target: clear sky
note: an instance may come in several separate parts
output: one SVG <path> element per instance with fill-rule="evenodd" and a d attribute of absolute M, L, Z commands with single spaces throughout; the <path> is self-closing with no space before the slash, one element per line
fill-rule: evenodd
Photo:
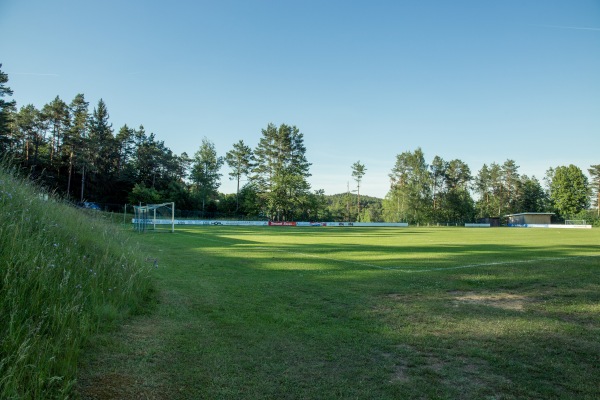
<path fill-rule="evenodd" d="M 515 159 L 521 173 L 542 178 L 547 168 L 574 163 L 586 172 L 590 164 L 600 164 L 600 0 L 411 1 L 289 0 L 150 1 L 134 0 L 0 0 L 0 59 L 19 107 L 30 103 L 40 108 L 58 95 L 68 104 L 77 93 L 83 93 L 93 109 L 101 97 L 106 103 L 115 132 L 125 124 L 136 128 L 141 124 L 176 153 L 194 154 L 204 136 L 214 142 L 219 155 L 224 155 L 240 138 L 254 148 L 268 123 L 296 125 L 304 135 L 313 189 L 325 188 L 327 195 L 346 191 L 348 181 L 352 190 L 351 165 L 359 159 L 367 167 L 360 193 L 383 197 L 388 192 L 390 172 L 398 154 L 421 147 L 429 163 L 437 155 L 447 160 L 459 158 L 476 174 L 483 164 Z M 228 168 L 224 166 L 221 192 L 235 192 L 235 185 L 227 179 Z"/>

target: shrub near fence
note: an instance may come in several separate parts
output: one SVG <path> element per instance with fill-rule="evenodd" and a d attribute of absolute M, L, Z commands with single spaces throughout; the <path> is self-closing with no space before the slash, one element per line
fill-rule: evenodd
<path fill-rule="evenodd" d="M 140 307 L 151 292 L 151 286 L 143 266 L 118 228 L 83 210 L 54 201 L 52 197 L 40 196 L 32 184 L 20 181 L 0 166 L 0 399 L 34 398 L 38 399 L 67 398 L 71 392 L 76 378 L 77 364 L 80 351 L 92 333 L 111 325 Z"/>

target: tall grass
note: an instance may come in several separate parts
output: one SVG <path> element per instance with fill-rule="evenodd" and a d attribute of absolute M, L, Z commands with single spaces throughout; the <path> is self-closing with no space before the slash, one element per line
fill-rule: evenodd
<path fill-rule="evenodd" d="M 116 227 L 53 199 L 44 200 L 33 184 L 18 179 L 4 167 L 0 166 L 0 399 L 42 398 L 67 398 L 74 387 L 79 351 L 93 333 L 115 323 L 128 314 L 140 309 L 153 290 L 143 265 L 125 236 Z"/>

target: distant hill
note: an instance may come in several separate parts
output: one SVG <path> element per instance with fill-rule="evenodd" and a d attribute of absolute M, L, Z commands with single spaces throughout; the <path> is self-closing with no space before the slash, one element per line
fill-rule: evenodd
<path fill-rule="evenodd" d="M 351 198 L 356 200 L 358 196 L 356 193 L 338 193 L 340 194 L 327 195 L 324 197 L 331 198 L 341 198 L 345 199 L 349 196 Z M 381 202 L 384 200 L 383 199 L 376 197 L 361 194 L 360 196 L 361 202 L 362 203 L 364 198 L 365 203 L 366 202 Z"/>
<path fill-rule="evenodd" d="M 355 193 L 338 193 L 340 194 L 326 195 L 328 215 L 332 221 L 355 221 L 359 220 L 358 215 L 358 195 Z M 360 221 L 367 222 L 383 222 L 382 214 L 383 199 L 371 196 L 364 195 L 360 195 Z"/>

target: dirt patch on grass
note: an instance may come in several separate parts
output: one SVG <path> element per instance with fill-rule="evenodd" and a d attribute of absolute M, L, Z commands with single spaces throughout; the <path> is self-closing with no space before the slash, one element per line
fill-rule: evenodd
<path fill-rule="evenodd" d="M 419 296 L 412 294 L 391 293 L 386 295 L 387 298 L 394 300 L 411 301 L 419 298 L 417 297 Z"/>
<path fill-rule="evenodd" d="M 397 365 L 391 377 L 390 382 L 393 383 L 399 382 L 400 383 L 405 383 L 409 381 L 410 379 L 407 372 L 407 367 L 403 365 Z"/>
<path fill-rule="evenodd" d="M 171 398 L 167 387 L 168 377 L 154 366 L 158 358 L 163 357 L 160 339 L 160 324 L 152 318 L 139 316 L 116 332 L 101 335 L 93 346 L 86 353 L 85 362 L 81 365 L 76 390 L 81 399 L 97 400 L 120 399 L 138 399 L 159 400 Z"/>
<path fill-rule="evenodd" d="M 465 292 L 451 292 L 454 296 L 453 300 L 455 305 L 466 304 L 473 304 L 482 305 L 515 311 L 523 311 L 526 304 L 531 301 L 527 296 L 505 293 L 487 293 Z"/>
<path fill-rule="evenodd" d="M 168 398 L 161 388 L 140 380 L 131 375 L 114 373 L 109 373 L 96 376 L 89 377 L 80 383 L 80 395 L 82 399 L 97 400 L 120 399 L 137 399 L 162 400 Z"/>

